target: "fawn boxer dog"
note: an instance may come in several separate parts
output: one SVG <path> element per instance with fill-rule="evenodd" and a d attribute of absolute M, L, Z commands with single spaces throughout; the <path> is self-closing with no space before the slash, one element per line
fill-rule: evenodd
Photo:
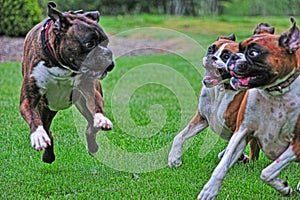
<path fill-rule="evenodd" d="M 279 173 L 292 161 L 300 162 L 300 80 L 299 76 L 300 72 L 300 62 L 299 41 L 300 31 L 296 24 L 295 18 L 291 18 L 292 23 L 292 27 L 280 35 L 263 34 L 255 35 L 243 41 L 239 45 L 239 53 L 232 55 L 227 64 L 227 68 L 233 76 L 231 80 L 231 85 L 236 89 L 247 89 L 244 99 L 238 113 L 236 129 L 227 147 L 224 155 L 208 181 L 198 196 L 198 199 L 205 200 L 215 199 L 227 172 L 230 168 L 238 159 L 250 138 L 256 138 L 259 142 L 260 146 L 267 158 L 274 161 L 262 171 L 260 178 L 266 183 L 278 191 L 281 195 L 286 196 L 291 195 L 292 189 L 287 182 L 278 178 Z"/>
<path fill-rule="evenodd" d="M 52 163 L 55 159 L 53 147 L 54 143 L 50 127 L 52 120 L 58 111 L 69 107 L 74 104 L 83 116 L 87 119 L 88 123 L 86 130 L 87 149 L 90 154 L 96 153 L 98 149 L 96 141 L 96 133 L 100 130 L 108 130 L 112 129 L 112 123 L 105 115 L 103 108 L 103 102 L 102 91 L 99 80 L 104 78 L 114 67 L 114 60 L 111 51 L 107 48 L 108 42 L 108 38 L 98 23 L 100 15 L 98 11 L 88 12 L 61 12 L 55 8 L 55 3 L 51 2 L 48 5 L 48 14 L 49 18 L 35 26 L 27 35 L 25 39 L 22 67 L 23 81 L 20 100 L 20 108 L 21 114 L 30 127 L 31 133 L 30 137 L 32 148 L 38 151 L 44 150 L 42 160 L 47 163 Z"/>
<path fill-rule="evenodd" d="M 198 110 L 195 115 L 189 123 L 179 134 L 175 136 L 168 158 L 168 165 L 171 167 L 178 167 L 182 165 L 181 159 L 183 144 L 185 141 L 194 136 L 209 126 L 217 134 L 222 138 L 229 141 L 235 129 L 235 124 L 238 110 L 245 93 L 245 91 L 235 91 L 230 87 L 229 82 L 231 75 L 226 70 L 226 63 L 230 56 L 238 51 L 238 43 L 235 42 L 235 37 L 233 34 L 228 37 L 220 37 L 213 44 L 209 46 L 207 54 L 203 59 L 203 65 L 206 70 L 206 74 L 203 80 L 203 87 L 201 88 L 198 107 Z M 253 140 L 250 144 L 251 148 L 250 159 L 258 159 L 259 153 L 259 148 L 256 142 Z M 263 24 L 256 28 L 257 32 L 268 31 Z M 242 154 L 239 159 L 244 162 L 249 162 L 249 157 Z M 225 151 L 222 151 L 218 157 L 220 159 Z M 262 30 L 258 30 L 259 27 Z"/>

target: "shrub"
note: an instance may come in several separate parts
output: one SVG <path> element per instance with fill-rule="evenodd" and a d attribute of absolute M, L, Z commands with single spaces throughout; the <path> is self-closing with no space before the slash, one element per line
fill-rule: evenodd
<path fill-rule="evenodd" d="M 36 0 L 0 0 L 0 35 L 13 36 L 25 36 L 28 31 L 36 24 L 41 21 L 42 17 L 42 12 Z"/>

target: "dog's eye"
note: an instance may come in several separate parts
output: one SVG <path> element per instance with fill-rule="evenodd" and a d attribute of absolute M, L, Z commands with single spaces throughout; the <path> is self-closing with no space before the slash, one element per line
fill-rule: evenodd
<path fill-rule="evenodd" d="M 224 54 L 222 57 L 222 59 L 227 61 L 229 59 L 230 55 L 228 54 Z"/>
<path fill-rule="evenodd" d="M 258 51 L 254 49 L 253 49 L 249 51 L 248 54 L 250 57 L 255 57 L 259 55 L 260 54 L 259 51 Z"/>
<path fill-rule="evenodd" d="M 207 54 L 213 54 L 215 50 L 216 45 L 212 45 L 208 47 Z"/>
<path fill-rule="evenodd" d="M 90 49 L 95 47 L 96 45 L 97 44 L 93 41 L 89 41 L 84 44 L 86 48 Z"/>
<path fill-rule="evenodd" d="M 221 58 L 224 62 L 228 62 L 227 61 L 230 57 L 231 56 L 231 52 L 230 51 L 226 51 L 226 50 L 222 53 Z"/>

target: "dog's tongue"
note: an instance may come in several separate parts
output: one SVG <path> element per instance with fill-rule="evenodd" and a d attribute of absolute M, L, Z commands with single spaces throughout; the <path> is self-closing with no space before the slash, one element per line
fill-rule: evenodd
<path fill-rule="evenodd" d="M 219 81 L 218 83 L 218 80 L 210 76 L 205 76 L 203 80 L 207 83 L 211 84 L 209 85 L 215 85 L 213 86 L 218 85 Z"/>
<path fill-rule="evenodd" d="M 239 82 L 243 85 L 245 86 L 248 85 L 250 78 L 251 77 L 246 77 L 248 78 L 243 78 L 239 79 Z"/>

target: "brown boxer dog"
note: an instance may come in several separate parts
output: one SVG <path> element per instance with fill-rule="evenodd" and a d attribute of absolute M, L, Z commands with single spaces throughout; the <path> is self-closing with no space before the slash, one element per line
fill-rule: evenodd
<path fill-rule="evenodd" d="M 38 151 L 44 150 L 42 160 L 47 163 L 52 163 L 55 159 L 53 147 L 54 143 L 50 127 L 52 120 L 58 111 L 69 107 L 74 104 L 83 116 L 87 119 L 88 123 L 86 131 L 87 149 L 90 154 L 96 153 L 98 149 L 96 141 L 96 134 L 98 130 L 108 130 L 112 129 L 112 123 L 105 115 L 103 108 L 103 101 L 102 92 L 99 80 L 104 78 L 114 67 L 114 60 L 111 51 L 107 48 L 108 42 L 108 38 L 98 23 L 100 15 L 98 11 L 88 12 L 61 12 L 56 9 L 55 3 L 51 2 L 48 5 L 48 15 L 50 18 L 36 25 L 27 35 L 25 39 L 22 67 L 23 81 L 20 100 L 20 108 L 21 114 L 30 127 L 31 133 L 30 137 L 32 148 Z"/>
<path fill-rule="evenodd" d="M 246 146 L 248 140 L 255 137 L 259 142 L 261 148 L 268 159 L 275 161 L 263 170 L 260 177 L 266 183 L 278 191 L 281 195 L 286 196 L 291 194 L 292 188 L 288 186 L 287 182 L 278 178 L 279 173 L 292 161 L 300 162 L 300 80 L 299 76 L 300 72 L 300 60 L 299 43 L 300 31 L 296 24 L 295 18 L 291 18 L 292 23 L 292 27 L 280 35 L 262 34 L 256 35 L 247 39 L 239 44 L 239 53 L 232 55 L 227 64 L 228 69 L 234 77 L 231 81 L 232 86 L 237 89 L 248 89 L 245 96 L 238 113 L 236 129 L 226 149 L 225 153 L 210 179 L 199 194 L 198 199 L 204 200 L 215 199 L 227 172 L 230 168 L 238 159 Z"/>
<path fill-rule="evenodd" d="M 181 159 L 183 144 L 185 141 L 199 133 L 209 126 L 212 130 L 222 138 L 229 141 L 235 129 L 235 125 L 238 109 L 246 91 L 235 91 L 230 87 L 229 82 L 231 75 L 226 70 L 226 63 L 232 53 L 238 53 L 238 43 L 235 42 L 235 35 L 233 34 L 228 37 L 219 37 L 208 49 L 207 54 L 203 59 L 203 65 L 206 70 L 206 74 L 203 80 L 203 87 L 201 88 L 198 107 L 198 110 L 193 118 L 189 123 L 179 134 L 175 136 L 168 158 L 168 165 L 171 167 L 178 167 L 182 165 Z M 259 148 L 254 140 L 251 144 L 251 148 L 250 159 L 254 159 L 258 159 L 259 153 Z M 240 158 L 241 161 L 246 162 L 249 160 L 248 156 L 242 154 Z M 224 151 L 219 154 L 219 160 L 222 156 Z"/>

